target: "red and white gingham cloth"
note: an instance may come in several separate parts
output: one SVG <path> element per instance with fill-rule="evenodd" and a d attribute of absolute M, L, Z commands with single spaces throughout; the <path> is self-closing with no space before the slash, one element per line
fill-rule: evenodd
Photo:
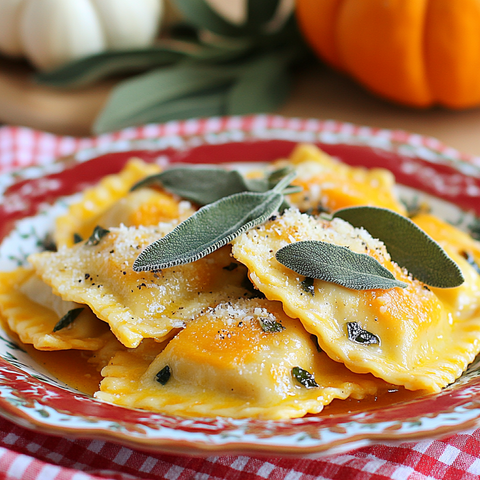
<path fill-rule="evenodd" d="M 247 480 L 304 480 L 323 479 L 382 480 L 386 479 L 409 480 L 434 479 L 471 480 L 480 478 L 480 428 L 443 439 L 404 443 L 394 446 L 376 445 L 318 459 L 255 458 L 246 456 L 228 456 L 200 458 L 147 453 L 110 442 L 95 440 L 77 440 L 47 435 L 19 427 L 0 416 L 0 479 L 17 480 L 66 480 L 129 479 L 204 480 L 230 479 Z M 127 129 L 117 133 L 84 139 L 57 136 L 20 127 L 0 127 L 0 174 L 25 166 L 51 163 L 55 158 L 72 154 L 80 149 L 99 146 L 118 140 L 137 138 L 153 138 L 168 134 L 199 134 L 224 128 L 226 122 L 231 122 L 231 128 L 241 128 L 245 122 L 270 122 L 284 128 L 298 126 L 299 119 L 284 119 L 276 117 L 252 117 L 178 122 Z"/>

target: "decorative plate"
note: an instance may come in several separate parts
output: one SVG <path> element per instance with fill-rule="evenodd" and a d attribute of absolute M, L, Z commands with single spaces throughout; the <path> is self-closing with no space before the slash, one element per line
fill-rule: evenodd
<path fill-rule="evenodd" d="M 137 130 L 134 136 L 130 130 L 96 143 L 66 161 L 30 168 L 1 176 L 0 235 L 0 270 L 7 270 L 23 263 L 27 255 L 42 248 L 55 217 L 63 212 L 78 192 L 107 174 L 119 171 L 131 155 L 164 164 L 173 162 L 206 163 L 269 161 L 288 156 L 297 142 L 312 142 L 348 164 L 389 168 L 396 175 L 400 196 L 407 202 L 427 201 L 438 215 L 479 233 L 480 197 L 480 166 L 432 139 L 397 131 L 378 130 L 330 121 L 289 119 L 271 116 L 254 116 L 179 122 L 161 126 L 148 126 Z M 395 442 L 451 434 L 480 424 L 480 359 L 473 363 L 461 378 L 438 394 L 365 409 L 351 405 L 349 411 L 328 408 L 320 415 L 285 421 L 182 418 L 129 409 L 100 402 L 61 383 L 41 367 L 5 331 L 0 331 L 0 414 L 21 425 L 53 434 L 115 441 L 132 447 L 161 452 L 193 455 L 238 454 L 301 456 L 319 456 L 359 447 L 372 442 Z"/>

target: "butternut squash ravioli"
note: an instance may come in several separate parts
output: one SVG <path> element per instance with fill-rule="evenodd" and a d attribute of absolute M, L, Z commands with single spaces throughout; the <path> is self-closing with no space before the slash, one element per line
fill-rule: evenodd
<path fill-rule="evenodd" d="M 276 199 L 277 172 L 295 172 L 276 208 L 255 223 L 244 222 L 224 241 L 210 244 L 204 253 L 162 268 L 134 269 L 137 257 L 156 241 L 168 240 L 177 227 L 198 216 L 207 207 L 161 183 L 161 168 L 133 158 L 120 173 L 106 177 L 88 190 L 57 221 L 52 235 L 57 250 L 31 254 L 27 265 L 0 275 L 0 312 L 5 328 L 22 342 L 42 351 L 81 350 L 83 359 L 99 371 L 102 376 L 94 394 L 99 401 L 179 416 L 285 419 L 319 413 L 334 400 L 377 398 L 399 389 L 433 394 L 455 381 L 480 352 L 480 243 L 458 228 L 423 210 L 412 216 L 412 221 L 436 242 L 457 265 L 465 281 L 460 285 L 448 288 L 430 287 L 393 260 L 385 243 L 365 229 L 330 215 L 340 209 L 355 206 L 381 207 L 407 218 L 407 208 L 397 197 L 394 178 L 390 171 L 347 166 L 311 145 L 297 145 L 290 158 L 252 168 L 239 183 L 259 198 Z M 350 288 L 335 280 L 305 277 L 280 262 L 276 254 L 281 248 L 306 240 L 334 245 L 369 258 L 398 283 L 389 288 Z M 203 231 L 182 237 L 179 244 L 193 242 Z M 226 218 L 217 217 L 220 229 Z"/>

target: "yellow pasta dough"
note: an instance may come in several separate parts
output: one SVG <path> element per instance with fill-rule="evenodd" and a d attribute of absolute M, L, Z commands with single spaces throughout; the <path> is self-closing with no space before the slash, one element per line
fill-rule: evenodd
<path fill-rule="evenodd" d="M 57 252 L 44 252 L 32 255 L 29 259 L 39 276 L 64 300 L 87 304 L 99 318 L 107 322 L 118 339 L 129 348 L 138 346 L 143 338 L 163 339 L 172 329 L 179 328 L 204 309 L 222 301 L 249 295 L 248 291 L 243 286 L 246 276 L 246 269 L 230 258 L 230 247 L 226 246 L 195 262 L 159 272 L 135 272 L 132 268 L 133 262 L 143 248 L 172 230 L 176 222 L 160 224 L 156 227 L 126 227 L 114 228 L 94 246 L 85 241 L 70 248 L 62 248 Z"/>
<path fill-rule="evenodd" d="M 152 205 L 157 201 L 161 207 L 167 207 L 167 214 L 165 218 L 157 214 L 158 221 L 175 218 L 173 212 L 175 208 L 172 204 L 179 204 L 168 195 L 160 192 L 156 195 L 151 194 L 147 200 L 145 193 L 133 195 L 127 208 L 124 201 L 121 208 L 116 207 L 117 202 L 129 195 L 129 191 L 135 183 L 147 176 L 161 172 L 159 165 L 146 163 L 139 159 L 131 159 L 119 173 L 106 176 L 96 185 L 85 190 L 80 200 L 69 207 L 68 212 L 57 218 L 53 239 L 57 246 L 72 246 L 74 242 L 74 236 L 78 235 L 82 238 L 89 238 L 96 225 L 101 224 L 105 227 L 118 226 L 122 223 L 129 225 L 135 224 L 134 212 L 139 209 L 141 200 Z M 149 207 L 152 212 L 154 207 Z M 101 218 L 106 215 L 107 219 Z M 113 208 L 113 212 L 108 211 Z"/>
<path fill-rule="evenodd" d="M 0 310 L 10 329 L 17 334 L 22 342 L 26 344 L 32 344 L 38 350 L 62 350 L 67 349 L 96 350 L 102 347 L 107 341 L 110 334 L 108 325 L 96 318 L 88 307 L 68 302 L 63 302 L 60 298 L 53 295 L 51 288 L 39 280 L 30 269 L 20 268 L 12 272 L 0 272 Z M 66 313 L 75 308 L 83 308 L 78 317 L 69 325 L 55 332 L 54 328 L 59 321 Z"/>
<path fill-rule="evenodd" d="M 320 345 L 332 359 L 343 362 L 350 370 L 360 373 L 370 372 L 388 382 L 404 386 L 409 389 L 423 389 L 436 392 L 457 378 L 480 350 L 480 315 L 474 315 L 467 319 L 457 319 L 450 305 L 441 301 L 434 292 L 415 280 L 390 260 L 388 253 L 381 242 L 372 238 L 365 230 L 355 228 L 338 218 L 330 222 L 290 210 L 281 217 L 249 231 L 233 241 L 233 253 L 235 258 L 247 266 L 251 280 L 269 299 L 281 301 L 287 314 L 300 319 L 308 331 L 318 336 Z M 408 284 L 407 288 L 395 288 L 388 290 L 353 290 L 320 280 L 314 281 L 314 296 L 302 290 L 301 282 L 304 278 L 280 264 L 275 258 L 275 253 L 284 245 L 301 240 L 319 240 L 349 247 L 352 251 L 373 256 L 400 280 Z M 361 343 L 355 339 L 363 331 L 373 334 L 372 341 Z"/>
<path fill-rule="evenodd" d="M 101 384 L 101 391 L 96 394 L 97 398 L 131 407 L 182 415 L 249 417 L 275 419 L 299 417 L 309 413 L 317 413 L 335 398 L 362 398 L 390 386 L 370 375 L 355 375 L 341 364 L 332 361 L 323 353 L 318 351 L 314 338 L 307 333 L 299 321 L 286 316 L 278 302 L 256 299 L 223 303 L 197 317 L 169 342 L 163 350 L 161 346 L 149 346 L 149 356 L 144 349 L 118 353 L 102 372 L 105 377 Z M 306 377 L 314 380 L 314 384 L 302 381 Z"/>
<path fill-rule="evenodd" d="M 297 176 L 292 183 L 302 187 L 302 191 L 289 196 L 290 203 L 303 211 L 315 212 L 332 211 L 349 206 L 364 205 L 377 206 L 391 209 L 399 213 L 405 213 L 405 208 L 397 199 L 394 189 L 395 181 L 393 174 L 384 168 L 368 169 L 361 167 L 351 167 L 333 158 L 313 145 L 298 145 L 288 161 L 277 162 L 277 166 L 291 165 L 295 169 Z"/>

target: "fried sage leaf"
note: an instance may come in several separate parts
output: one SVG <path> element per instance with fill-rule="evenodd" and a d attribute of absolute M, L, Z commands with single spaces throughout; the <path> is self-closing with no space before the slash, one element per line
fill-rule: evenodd
<path fill-rule="evenodd" d="M 78 233 L 74 233 L 73 236 L 73 243 L 75 244 L 79 243 L 83 241 L 83 237 L 79 234 Z"/>
<path fill-rule="evenodd" d="M 443 288 L 457 287 L 463 283 L 464 279 L 461 271 L 457 264 L 450 258 L 440 245 L 409 219 L 393 211 L 378 207 L 362 206 L 358 207 L 350 207 L 339 210 L 333 214 L 333 218 L 340 218 L 348 222 L 355 227 L 362 227 L 374 237 L 380 239 L 385 245 L 392 259 L 401 266 L 406 268 L 415 278 L 429 286 Z"/>
<path fill-rule="evenodd" d="M 348 322 L 347 325 L 347 331 L 349 340 L 353 341 L 353 342 L 366 345 L 375 344 L 380 344 L 380 340 L 378 336 L 361 328 L 358 322 Z"/>
<path fill-rule="evenodd" d="M 136 259 L 133 265 L 134 271 L 153 271 L 194 262 L 220 248 L 251 228 L 264 222 L 282 205 L 284 198 L 281 192 L 290 182 L 294 178 L 294 173 L 290 173 L 277 183 L 274 189 L 263 193 L 253 192 L 243 192 L 228 196 L 203 207 L 177 226 L 174 230 L 164 237 L 149 245 Z"/>
<path fill-rule="evenodd" d="M 302 290 L 309 294 L 313 296 L 315 295 L 314 280 L 314 278 L 308 277 L 306 277 L 301 283 Z"/>
<path fill-rule="evenodd" d="M 54 333 L 59 331 L 65 328 L 71 324 L 73 323 L 73 322 L 80 314 L 84 309 L 83 307 L 79 307 L 79 308 L 72 309 L 67 312 L 56 324 L 53 329 Z"/>
<path fill-rule="evenodd" d="M 357 290 L 376 289 L 388 289 L 398 287 L 407 287 L 406 283 L 396 280 L 392 273 L 384 267 L 375 259 L 365 254 L 355 253 L 345 247 L 314 240 L 294 242 L 281 248 L 276 254 L 276 259 L 283 265 L 299 274 L 304 276 L 338 284 L 344 287 Z"/>
<path fill-rule="evenodd" d="M 259 323 L 263 331 L 269 333 L 276 333 L 284 330 L 285 328 L 282 324 L 272 319 L 268 318 L 259 318 Z"/>
<path fill-rule="evenodd" d="M 299 367 L 293 367 L 291 372 L 294 379 L 303 386 L 307 388 L 314 388 L 319 386 L 315 380 L 314 375 L 306 370 Z"/>
<path fill-rule="evenodd" d="M 99 244 L 102 238 L 110 232 L 108 229 L 104 229 L 104 228 L 100 226 L 96 226 L 93 232 L 89 238 L 86 242 L 85 245 L 94 246 Z"/>
<path fill-rule="evenodd" d="M 167 365 L 157 373 L 155 377 L 155 380 L 162 385 L 166 385 L 166 384 L 170 378 L 171 374 L 171 370 L 169 366 Z"/>
<path fill-rule="evenodd" d="M 319 343 L 318 338 L 316 335 L 311 334 L 310 337 L 312 340 L 316 348 L 317 352 L 321 353 L 322 352 L 323 352 L 322 348 L 321 348 Z"/>

